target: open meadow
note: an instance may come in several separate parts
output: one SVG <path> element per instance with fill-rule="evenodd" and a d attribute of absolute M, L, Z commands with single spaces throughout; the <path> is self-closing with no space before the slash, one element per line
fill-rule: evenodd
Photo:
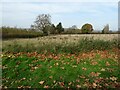
<path fill-rule="evenodd" d="M 66 35 L 55 35 L 40 37 L 34 38 L 30 39 L 32 38 L 21 39 L 17 38 L 18 39 L 13 39 L 3 40 L 2 44 L 3 50 L 8 51 L 19 52 L 23 50 L 23 51 L 27 51 L 28 49 L 28 53 L 30 51 L 36 51 L 41 52 L 41 48 L 44 51 L 49 49 L 55 51 L 56 48 L 72 47 L 76 47 L 76 49 L 80 47 L 81 48 L 83 47 L 85 49 L 84 46 L 85 46 L 88 45 L 88 49 L 90 47 L 91 49 L 93 48 L 91 47 L 96 48 L 101 45 L 98 43 L 101 43 L 102 46 L 102 43 L 101 42 L 106 43 L 106 44 L 105 43 L 106 47 L 104 46 L 101 48 L 107 48 L 105 47 L 109 48 L 113 45 L 111 44 L 112 45 L 108 45 L 113 42 L 117 43 L 118 41 L 118 34 L 72 34 L 68 35 L 64 34 Z M 96 46 L 96 47 L 93 46 L 95 45 L 95 44 L 92 46 L 90 46 L 91 45 L 93 44 L 91 43 L 96 43 Z M 99 48 L 97 49 L 102 49 L 100 48 L 98 47 Z M 80 43 L 81 45 L 81 46 L 79 45 Z M 86 44 L 83 46 L 84 45 L 81 44 Z M 111 42 L 109 43 L 106 42 Z"/>
<path fill-rule="evenodd" d="M 5 89 L 38 89 L 42 90 L 47 89 L 59 89 L 72 90 L 77 89 L 94 90 L 120 90 L 120 35 L 120 3 L 116 0 L 101 0 L 94 1 L 96 0 L 55 0 L 57 1 L 49 0 L 1 0 L 1 11 L 2 17 L 1 15 L 0 35 L 1 39 L 0 48 L 1 49 L 0 56 L 0 77 L 0 89 L 4 90 Z"/>
<path fill-rule="evenodd" d="M 71 35 L 55 35 L 40 37 L 28 39 L 13 39 L 3 40 L 2 43 L 2 49 L 3 53 L 1 54 L 2 62 L 2 87 L 5 88 L 95 88 L 99 89 L 106 88 L 106 89 L 113 88 L 120 88 L 120 70 L 118 66 L 118 61 L 119 47 L 118 34 L 82 34 L 80 35 L 75 34 Z"/>

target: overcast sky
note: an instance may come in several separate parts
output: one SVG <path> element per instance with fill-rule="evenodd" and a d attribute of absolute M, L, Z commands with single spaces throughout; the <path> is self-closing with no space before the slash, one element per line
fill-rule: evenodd
<path fill-rule="evenodd" d="M 23 0 L 3 0 L 1 4 L 2 4 L 2 25 L 9 26 L 15 26 L 25 28 L 29 28 L 31 24 L 33 24 L 36 18 L 39 14 L 50 14 L 52 18 L 51 19 L 52 23 L 57 24 L 60 22 L 62 22 L 62 23 L 65 28 L 70 27 L 73 25 L 77 25 L 78 28 L 81 28 L 82 25 L 86 23 L 91 23 L 94 27 L 95 30 L 101 30 L 107 24 L 109 24 L 111 30 L 117 30 L 118 26 L 118 1 L 116 0 L 109 0 L 109 3 L 108 0 L 102 0 L 97 2 L 94 0 L 91 2 L 87 0 L 77 0 L 77 2 L 73 1 L 74 0 L 69 0 L 58 2 L 51 2 L 47 0 L 43 2 L 42 0 L 40 3 L 40 0 Z M 55 0 L 51 0 L 53 1 Z"/>

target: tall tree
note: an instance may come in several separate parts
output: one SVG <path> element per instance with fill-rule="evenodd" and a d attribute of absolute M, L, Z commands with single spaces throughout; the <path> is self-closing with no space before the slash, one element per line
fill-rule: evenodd
<path fill-rule="evenodd" d="M 63 29 L 61 21 L 56 27 L 57 31 L 59 34 L 64 31 L 64 27 Z"/>
<path fill-rule="evenodd" d="M 41 31 L 44 32 L 46 26 L 50 26 L 51 24 L 51 16 L 48 14 L 42 14 L 38 15 L 34 23 L 34 27 L 37 31 Z M 46 31 L 45 30 L 45 32 L 46 32 Z"/>

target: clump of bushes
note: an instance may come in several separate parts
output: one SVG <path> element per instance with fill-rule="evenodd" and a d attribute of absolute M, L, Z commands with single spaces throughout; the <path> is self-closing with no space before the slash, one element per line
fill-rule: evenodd
<path fill-rule="evenodd" d="M 58 25 L 55 26 L 54 24 L 49 25 L 44 27 L 43 30 L 42 30 L 44 35 L 56 34 L 60 34 L 64 32 L 64 28 L 62 27 L 62 23 L 60 22 L 59 21 Z"/>

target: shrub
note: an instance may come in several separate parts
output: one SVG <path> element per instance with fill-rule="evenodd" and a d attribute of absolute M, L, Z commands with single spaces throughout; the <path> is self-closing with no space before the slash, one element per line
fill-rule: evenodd
<path fill-rule="evenodd" d="M 93 26 L 90 24 L 84 24 L 81 29 L 82 33 L 83 33 L 87 34 L 92 32 L 93 30 Z"/>

